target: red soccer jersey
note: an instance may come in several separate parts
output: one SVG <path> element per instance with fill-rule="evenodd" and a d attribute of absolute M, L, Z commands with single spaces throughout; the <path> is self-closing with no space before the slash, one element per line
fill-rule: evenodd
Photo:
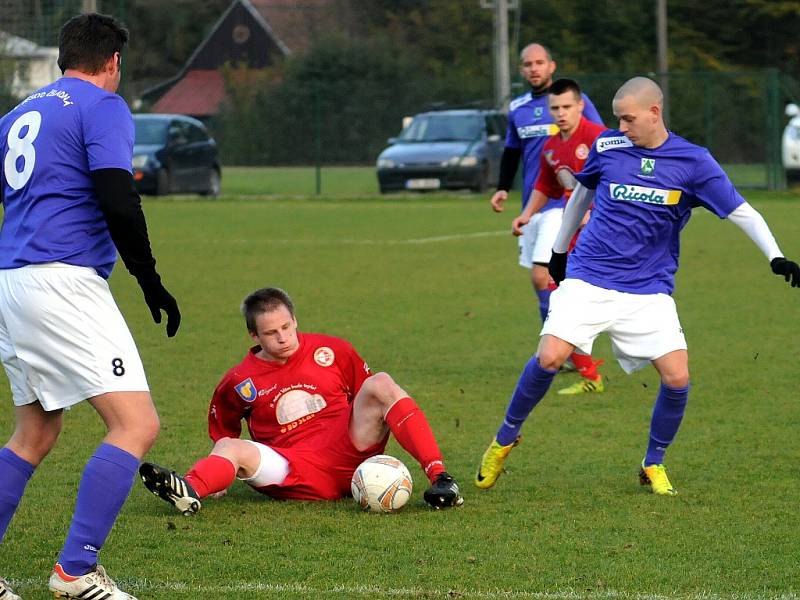
<path fill-rule="evenodd" d="M 540 172 L 533 187 L 551 198 L 559 198 L 563 195 L 569 197 L 577 182 L 574 175 L 582 170 L 590 149 L 596 138 L 607 128 L 601 124 L 595 123 L 582 117 L 578 126 L 569 139 L 563 140 L 560 133 L 554 135 L 547 139 L 544 145 L 540 159 Z"/>
<path fill-rule="evenodd" d="M 350 343 L 342 339 L 324 335 L 298 332 L 299 348 L 284 364 L 260 359 L 254 355 L 261 349 L 257 346 L 251 349 L 243 361 L 228 371 L 215 390 L 209 409 L 209 435 L 214 442 L 224 437 L 239 437 L 241 433 L 241 421 L 245 418 L 252 440 L 277 447 L 289 447 L 306 442 L 312 443 L 331 435 L 330 425 L 341 420 L 342 413 L 349 410 L 350 404 L 366 379 L 372 374 L 367 364 L 357 353 Z"/>

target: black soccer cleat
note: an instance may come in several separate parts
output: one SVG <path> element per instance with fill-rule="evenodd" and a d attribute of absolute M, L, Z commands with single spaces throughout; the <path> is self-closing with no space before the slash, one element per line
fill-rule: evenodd
<path fill-rule="evenodd" d="M 447 472 L 443 472 L 438 475 L 433 483 L 424 493 L 424 500 L 435 509 L 439 509 L 453 507 L 462 505 L 464 500 L 460 493 L 459 486 L 452 476 L 450 476 Z"/>
<path fill-rule="evenodd" d="M 174 506 L 183 514 L 188 516 L 196 514 L 202 508 L 199 496 L 185 478 L 172 471 L 151 463 L 143 462 L 139 468 L 139 473 L 145 487 L 155 495 Z"/>

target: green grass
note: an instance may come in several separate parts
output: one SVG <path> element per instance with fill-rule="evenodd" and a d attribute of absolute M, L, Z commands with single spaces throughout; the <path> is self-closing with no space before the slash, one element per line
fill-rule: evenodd
<path fill-rule="evenodd" d="M 317 194 L 317 170 L 313 167 L 227 167 L 223 169 L 222 193 L 226 195 L 247 196 L 270 194 L 279 194 L 293 196 Z M 377 178 L 374 167 L 336 167 L 322 166 L 319 172 L 320 177 L 319 182 L 321 191 L 325 196 L 358 195 L 376 194 L 378 190 Z"/>
<path fill-rule="evenodd" d="M 224 167 L 223 172 L 222 191 L 223 195 L 238 196 L 280 195 L 287 196 L 311 196 L 317 194 L 317 170 L 313 167 Z M 374 166 L 322 166 L 319 172 L 319 183 L 321 194 L 325 197 L 359 197 L 376 194 L 379 190 Z M 744 188 L 757 188 L 766 186 L 767 178 L 766 164 L 725 164 L 724 168 L 735 184 Z"/>
<path fill-rule="evenodd" d="M 796 384 L 798 292 L 770 273 L 765 259 L 738 228 L 699 210 L 685 230 L 676 298 L 690 349 L 693 387 L 684 425 L 668 457 L 671 478 L 681 493 L 677 498 L 656 498 L 639 488 L 636 472 L 645 447 L 650 413 L 658 381 L 652 368 L 626 377 L 613 361 L 607 337 L 599 338 L 595 353 L 606 360 L 607 393 L 587 398 L 561 398 L 551 391 L 526 424 L 523 444 L 510 456 L 507 474 L 487 493 L 470 484 L 478 459 L 497 428 L 521 367 L 537 344 L 539 322 L 527 274 L 516 265 L 516 243 L 507 233 L 516 203 L 502 217 L 492 213 L 483 195 L 395 195 L 387 198 L 290 199 L 146 200 L 145 208 L 162 278 L 181 304 L 184 320 L 177 338 L 169 339 L 152 323 L 135 282 L 119 266 L 110 283 L 139 345 L 162 421 L 162 434 L 148 458 L 183 471 L 210 448 L 205 429 L 207 402 L 220 376 L 243 355 L 249 343 L 237 307 L 246 293 L 265 284 L 285 287 L 295 297 L 301 329 L 348 337 L 375 370 L 386 370 L 418 399 L 438 435 L 449 469 L 462 484 L 467 503 L 456 511 L 432 512 L 423 503 L 424 478 L 418 465 L 392 441 L 387 450 L 405 460 L 417 482 L 413 499 L 401 514 L 383 516 L 360 513 L 350 499 L 332 503 L 271 502 L 237 483 L 225 499 L 207 502 L 196 518 L 182 518 L 136 484 L 102 555 L 109 573 L 140 598 L 478 598 L 741 599 L 798 597 L 800 541 L 797 513 L 798 417 Z M 82 405 L 66 414 L 62 440 L 33 478 L 0 552 L 0 574 L 12 579 L 26 600 L 46 598 L 46 578 L 66 534 L 81 468 L 104 432 L 91 407 Z M 800 256 L 800 205 L 792 194 L 748 193 L 748 198 L 763 212 L 786 253 Z M 9 393 L 0 389 L 0 436 L 8 436 L 14 427 Z M 574 374 L 558 377 L 555 387 L 575 381 Z M 249 182 L 226 182 L 244 191 Z"/>

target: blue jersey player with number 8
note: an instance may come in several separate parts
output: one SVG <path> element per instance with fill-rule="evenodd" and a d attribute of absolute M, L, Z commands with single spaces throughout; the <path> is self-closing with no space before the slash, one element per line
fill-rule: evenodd
<path fill-rule="evenodd" d="M 60 30 L 58 63 L 64 77 L 30 95 L 0 120 L 0 197 L 4 210 L 0 241 L 0 356 L 11 386 L 16 422 L 14 433 L 0 452 L 0 537 L 4 536 L 30 477 L 54 445 L 60 433 L 63 410 L 87 399 L 106 424 L 107 434 L 83 470 L 70 529 L 49 581 L 50 591 L 63 598 L 133 599 L 118 588 L 98 563 L 98 554 L 130 491 L 140 461 L 158 435 L 159 423 L 135 343 L 106 283 L 119 253 L 129 271 L 137 279 L 154 320 L 160 324 L 162 310 L 167 314 L 166 335 L 175 336 L 181 317 L 176 301 L 163 286 L 155 267 L 141 204 L 132 179 L 133 120 L 125 101 L 115 93 L 120 82 L 121 56 L 129 32 L 111 16 L 85 13 L 70 20 Z M 20 600 L 0 578 L 0 598 Z"/>
<path fill-rule="evenodd" d="M 612 106 L 620 128 L 602 133 L 594 143 L 565 211 L 549 264 L 550 275 L 559 286 L 552 294 L 551 310 L 543 328 L 539 348 L 523 369 L 499 430 L 482 457 L 475 481 L 480 488 L 492 488 L 510 451 L 518 444 L 520 427 L 548 389 L 557 370 L 576 347 L 589 354 L 596 336 L 608 332 L 616 358 L 628 373 L 652 363 L 660 375 L 661 382 L 652 413 L 648 444 L 639 473 L 640 482 L 655 494 L 670 496 L 677 494 L 664 469 L 664 453 L 677 434 L 689 396 L 688 349 L 671 294 L 678 265 L 680 234 L 695 208 L 701 207 L 740 226 L 769 260 L 772 272 L 785 278 L 794 287 L 800 286 L 800 266 L 784 257 L 763 217 L 738 193 L 724 171 L 705 148 L 696 146 L 667 129 L 662 116 L 663 96 L 657 84 L 646 77 L 636 77 L 626 82 L 616 93 Z M 593 214 L 567 261 L 568 245 L 590 204 L 594 203 Z"/>

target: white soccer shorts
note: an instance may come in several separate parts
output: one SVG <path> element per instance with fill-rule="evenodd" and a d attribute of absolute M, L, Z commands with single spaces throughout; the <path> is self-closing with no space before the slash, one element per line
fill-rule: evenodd
<path fill-rule="evenodd" d="M 523 235 L 518 238 L 519 250 L 519 265 L 530 270 L 534 263 L 548 264 L 550 260 L 554 243 L 562 221 L 563 208 L 554 208 L 533 215 L 528 224 L 523 227 Z"/>
<path fill-rule="evenodd" d="M 673 351 L 688 349 L 674 301 L 668 294 L 634 294 L 601 288 L 577 279 L 565 279 L 552 294 L 550 300 L 550 312 L 541 331 L 541 335 L 552 335 L 568 342 L 587 354 L 591 354 L 593 342 L 600 333 L 608 332 L 614 353 L 620 365 L 628 374 L 646 366 L 653 360 Z"/>
<path fill-rule="evenodd" d="M 0 357 L 10 382 L 14 404 L 20 407 L 38 401 L 46 411 L 66 408 L 84 400 L 107 392 L 128 391 L 149 391 L 141 359 L 124 319 L 114 301 L 106 281 L 90 268 L 54 263 L 0 270 Z"/>
<path fill-rule="evenodd" d="M 290 467 L 289 462 L 286 458 L 270 447 L 261 443 L 250 440 L 242 440 L 250 443 L 257 448 L 260 454 L 260 463 L 255 473 L 250 478 L 238 478 L 243 482 L 254 488 L 264 487 L 270 485 L 278 485 L 284 482 L 290 471 Z"/>

